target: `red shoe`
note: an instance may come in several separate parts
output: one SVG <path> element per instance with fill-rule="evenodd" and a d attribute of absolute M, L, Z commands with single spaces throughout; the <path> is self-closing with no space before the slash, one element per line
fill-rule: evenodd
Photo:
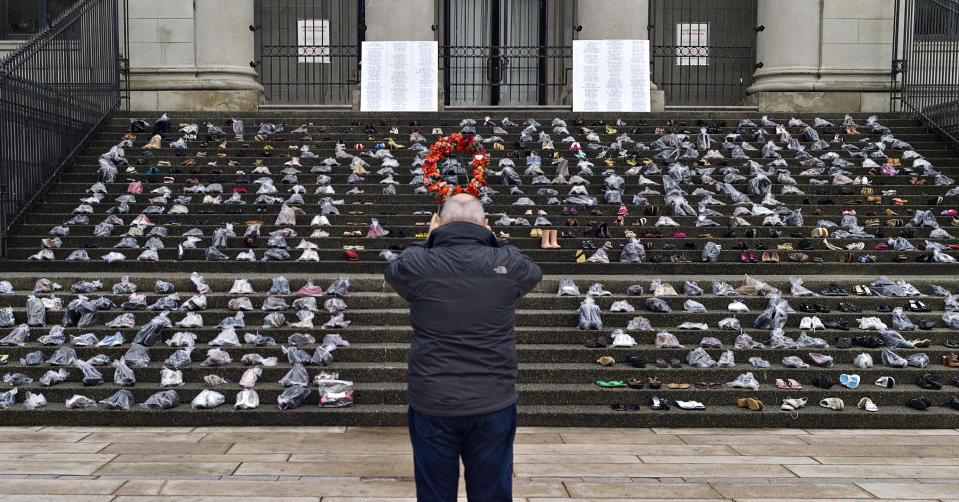
<path fill-rule="evenodd" d="M 359 261 L 359 255 L 354 251 L 345 251 L 346 256 L 349 261 Z"/>
<path fill-rule="evenodd" d="M 750 250 L 749 253 L 749 261 L 752 263 L 757 263 L 757 259 L 756 255 L 754 251 Z"/>
<path fill-rule="evenodd" d="M 741 251 L 741 260 L 743 263 L 747 263 L 749 260 L 749 258 L 745 250 Z"/>

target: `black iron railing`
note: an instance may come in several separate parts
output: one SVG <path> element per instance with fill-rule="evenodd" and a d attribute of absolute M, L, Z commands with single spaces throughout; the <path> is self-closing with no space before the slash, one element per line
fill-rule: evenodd
<path fill-rule="evenodd" d="M 959 0 L 895 0 L 895 11 L 892 80 L 892 111 L 907 111 L 943 136 L 954 148 L 959 149 Z"/>
<path fill-rule="evenodd" d="M 666 92 L 666 106 L 741 106 L 745 104 L 746 90 L 752 84 L 754 70 L 762 65 L 756 62 L 756 32 L 765 29 L 757 25 L 757 0 L 650 0 L 648 33 L 651 47 L 651 68 L 653 82 Z"/>
<path fill-rule="evenodd" d="M 267 105 L 315 105 L 348 106 L 352 101 L 352 90 L 360 79 L 359 69 L 362 43 L 365 37 L 365 0 L 255 0 L 255 24 L 249 27 L 254 31 L 256 54 L 251 66 L 255 68 L 265 92 Z"/>
<path fill-rule="evenodd" d="M 28 211 L 40 201 L 63 170 L 89 142 L 100 125 L 108 119 L 121 103 L 121 85 L 119 57 L 120 25 L 118 3 L 122 0 L 82 0 L 0 63 L 0 248 L 5 257 L 7 236 L 25 217 Z"/>

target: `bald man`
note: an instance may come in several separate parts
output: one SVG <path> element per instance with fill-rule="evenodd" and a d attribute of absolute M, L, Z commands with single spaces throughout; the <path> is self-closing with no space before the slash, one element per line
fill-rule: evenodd
<path fill-rule="evenodd" d="M 512 448 L 517 422 L 516 400 L 517 356 L 515 346 L 515 301 L 533 289 L 543 276 L 538 266 L 515 247 L 497 239 L 489 227 L 482 204 L 474 197 L 462 193 L 447 200 L 438 215 L 433 216 L 427 241 L 414 243 L 386 268 L 385 279 L 410 305 L 410 319 L 413 330 L 408 366 L 408 423 L 413 450 L 418 501 L 456 501 L 460 458 L 464 464 L 467 495 L 470 501 L 511 501 Z"/>

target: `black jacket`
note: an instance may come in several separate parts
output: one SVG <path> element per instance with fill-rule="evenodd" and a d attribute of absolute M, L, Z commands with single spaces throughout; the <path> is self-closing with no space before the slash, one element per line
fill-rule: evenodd
<path fill-rule="evenodd" d="M 413 333 L 409 356 L 407 397 L 411 407 L 424 414 L 438 416 L 472 416 L 500 410 L 516 402 L 517 356 L 515 346 L 515 300 L 530 291 L 543 278 L 540 268 L 514 246 L 499 242 L 487 228 L 468 222 L 452 222 L 436 229 L 425 243 L 414 243 L 386 268 L 385 279 L 411 305 L 410 317 Z"/>

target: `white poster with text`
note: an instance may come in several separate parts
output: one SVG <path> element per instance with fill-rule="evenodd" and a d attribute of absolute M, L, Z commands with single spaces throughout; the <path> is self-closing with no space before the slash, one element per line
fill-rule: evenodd
<path fill-rule="evenodd" d="M 581 112 L 650 112 L 650 81 L 649 40 L 573 40 L 573 111 Z"/>
<path fill-rule="evenodd" d="M 704 66 L 708 65 L 708 23 L 677 23 L 676 30 L 676 36 L 677 44 L 676 53 L 676 65 L 684 66 L 691 65 Z"/>
<path fill-rule="evenodd" d="M 361 82 L 361 111 L 368 112 L 416 111 L 425 112 L 438 111 L 438 46 L 436 41 L 404 41 L 374 42 L 364 41 L 362 45 Z"/>
<path fill-rule="evenodd" d="M 298 21 L 298 63 L 330 63 L 329 32 L 329 19 L 302 19 Z"/>

